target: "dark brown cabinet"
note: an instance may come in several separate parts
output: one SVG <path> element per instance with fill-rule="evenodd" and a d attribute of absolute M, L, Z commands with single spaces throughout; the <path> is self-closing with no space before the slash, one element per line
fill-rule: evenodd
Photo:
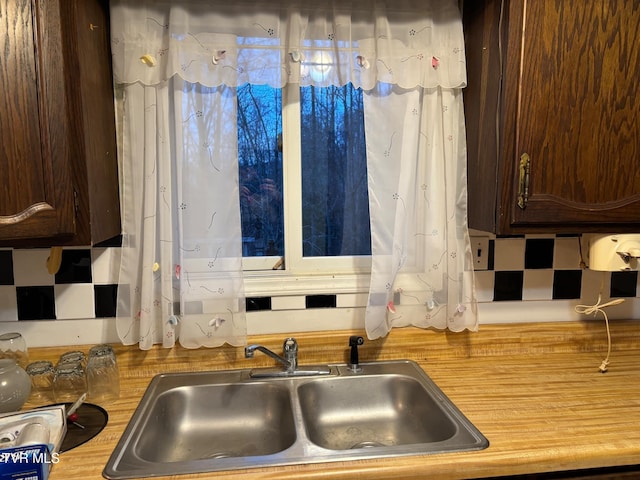
<path fill-rule="evenodd" d="M 464 92 L 468 148 L 469 222 L 471 228 L 502 234 L 538 232 L 640 232 L 640 4 L 634 0 L 586 1 L 560 0 L 467 0 L 463 6 L 468 75 L 468 85 Z"/>
<path fill-rule="evenodd" d="M 3 180 L 0 195 L 0 244 L 14 246 L 91 245 L 118 235 L 120 230 L 115 124 L 109 40 L 108 3 L 97 0 L 0 0 L 0 174 Z"/>

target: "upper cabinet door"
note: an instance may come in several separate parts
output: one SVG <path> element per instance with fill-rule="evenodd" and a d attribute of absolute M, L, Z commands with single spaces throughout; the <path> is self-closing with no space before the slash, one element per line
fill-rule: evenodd
<path fill-rule="evenodd" d="M 54 18 L 47 17 L 47 21 L 55 20 L 55 12 L 35 12 L 31 0 L 0 0 L 0 171 L 3 187 L 0 191 L 0 237 L 17 239 L 73 235 L 75 231 L 74 204 L 66 143 L 66 121 L 60 121 L 66 115 L 64 102 L 65 92 L 55 74 L 62 75 L 62 55 L 59 36 L 53 31 L 49 31 L 43 21 L 33 19 L 44 18 L 41 13 L 53 14 Z"/>
<path fill-rule="evenodd" d="M 640 231 L 640 24 L 640 5 L 632 0 L 591 1 L 547 0 L 499 2 L 488 0 L 465 11 L 468 32 L 469 86 L 468 129 L 482 129 L 481 134 L 469 135 L 470 205 L 480 199 L 486 203 L 470 215 L 470 226 L 502 233 L 549 232 Z M 479 193 L 471 184 L 490 173 L 494 175 L 493 186 Z"/>
<path fill-rule="evenodd" d="M 0 191 L 0 246 L 42 246 L 91 245 L 117 236 L 121 233 L 120 225 L 114 104 L 107 0 L 0 0 L 0 171 L 3 187 Z"/>

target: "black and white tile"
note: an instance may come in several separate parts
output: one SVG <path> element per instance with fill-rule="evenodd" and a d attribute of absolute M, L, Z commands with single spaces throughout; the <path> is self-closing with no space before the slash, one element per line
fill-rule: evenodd
<path fill-rule="evenodd" d="M 72 248 L 63 250 L 60 269 L 53 275 L 48 273 L 46 265 L 49 249 L 10 249 L 0 250 L 0 321 L 69 319 L 86 318 L 106 318 L 114 316 L 117 290 L 117 258 L 119 254 L 119 248 Z"/>
<path fill-rule="evenodd" d="M 64 248 L 60 270 L 54 276 L 47 273 L 46 262 L 49 255 L 49 249 L 0 249 L 0 321 L 69 319 L 86 318 L 110 318 L 115 317 L 120 249 L 116 247 L 87 248 Z M 488 269 L 476 272 L 476 294 L 479 302 L 523 302 L 555 300 L 567 300 L 585 298 L 590 301 L 596 298 L 601 284 L 606 286 L 605 294 L 612 298 L 638 296 L 638 272 L 625 272 L 603 273 L 586 270 L 581 267 L 579 236 L 547 236 L 522 236 L 496 237 L 490 239 Z M 367 302 L 367 293 L 329 294 L 313 295 L 265 296 L 246 298 L 247 312 L 349 308 L 364 307 Z"/>
<path fill-rule="evenodd" d="M 604 275 L 610 278 L 608 291 L 602 292 L 612 297 L 638 297 L 638 272 L 625 272 L 603 273 L 583 269 L 578 236 L 533 236 L 497 237 L 489 241 L 489 266 L 487 270 L 476 272 L 476 294 L 480 302 L 555 300 L 583 299 L 587 290 L 590 295 L 592 288 L 585 289 L 585 283 L 591 285 Z"/>

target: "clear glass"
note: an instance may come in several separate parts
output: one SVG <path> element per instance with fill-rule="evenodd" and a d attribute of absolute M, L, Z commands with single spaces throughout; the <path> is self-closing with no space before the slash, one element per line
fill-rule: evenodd
<path fill-rule="evenodd" d="M 84 368 L 81 363 L 68 363 L 57 365 L 54 376 L 53 385 L 54 400 L 59 403 L 74 402 L 82 395 L 87 392 L 87 382 Z"/>
<path fill-rule="evenodd" d="M 282 151 L 282 91 L 265 85 L 248 85 L 238 86 L 237 93 L 238 112 L 237 113 L 241 216 L 243 240 L 243 256 L 284 256 L 283 178 Z"/>
<path fill-rule="evenodd" d="M 31 386 L 30 379 L 24 368 L 18 365 L 14 358 L 2 358 L 0 361 L 0 413 L 12 412 L 20 410 L 30 394 Z M 2 468 L 0 468 L 0 473 L 2 473 Z"/>
<path fill-rule="evenodd" d="M 120 392 L 119 372 L 118 370 L 115 352 L 109 345 L 96 345 L 90 349 L 87 364 L 87 375 L 88 399 L 94 402 L 102 402 L 112 400 L 119 398 Z"/>
<path fill-rule="evenodd" d="M 364 125 L 364 113 L 362 91 L 349 84 L 342 87 L 304 87 L 300 88 L 301 122 L 303 255 L 307 257 L 371 255 L 366 152 Z"/>
<path fill-rule="evenodd" d="M 43 360 L 31 363 L 27 366 L 26 370 L 30 377 L 31 381 L 31 390 L 30 401 L 39 402 L 49 402 L 54 401 L 53 392 L 53 382 L 55 371 L 52 362 Z"/>
<path fill-rule="evenodd" d="M 20 333 L 13 332 L 0 335 L 0 358 L 5 358 L 14 359 L 22 368 L 26 368 L 29 363 L 28 349 L 24 338 Z"/>
<path fill-rule="evenodd" d="M 84 368 L 86 365 L 86 355 L 81 351 L 71 351 L 63 353 L 60 357 L 58 361 L 58 365 L 71 364 L 80 363 Z"/>

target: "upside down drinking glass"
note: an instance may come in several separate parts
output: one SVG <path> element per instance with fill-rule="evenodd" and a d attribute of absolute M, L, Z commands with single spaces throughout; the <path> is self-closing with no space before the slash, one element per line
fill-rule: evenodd
<path fill-rule="evenodd" d="M 88 357 L 87 368 L 88 398 L 92 401 L 97 402 L 101 402 L 118 399 L 120 390 L 119 374 L 114 349 L 108 345 L 96 345 L 90 349 Z"/>

